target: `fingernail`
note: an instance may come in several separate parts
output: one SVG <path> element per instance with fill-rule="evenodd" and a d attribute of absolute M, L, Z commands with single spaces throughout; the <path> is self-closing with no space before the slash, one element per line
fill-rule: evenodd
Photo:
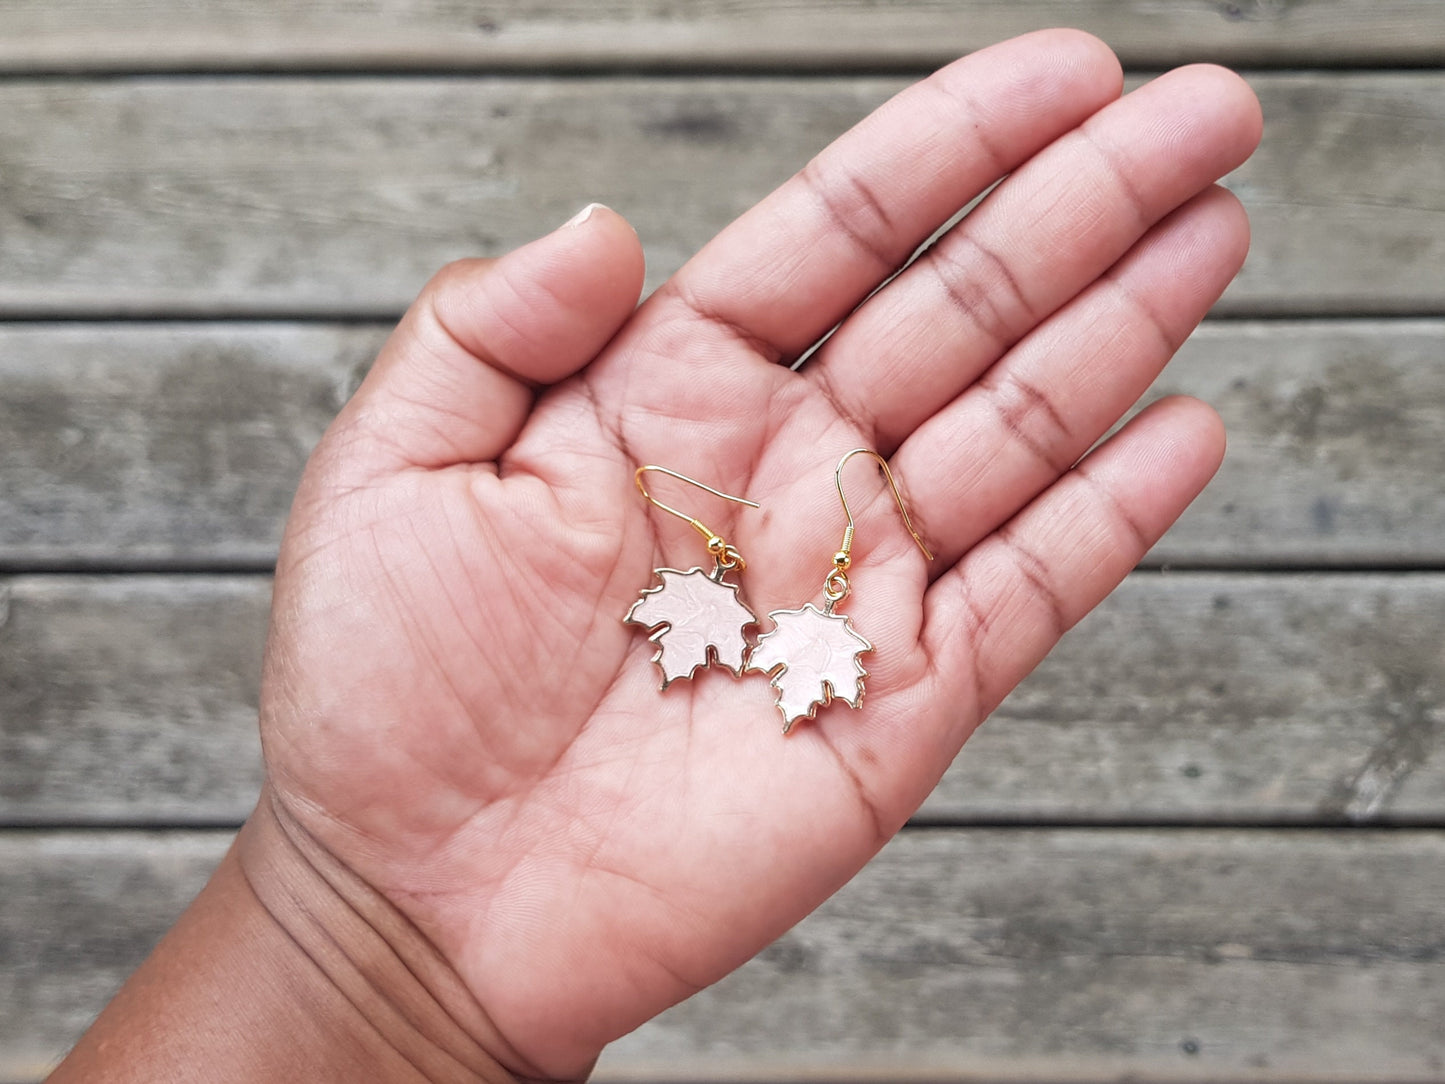
<path fill-rule="evenodd" d="M 593 202 L 588 204 L 564 224 L 564 228 L 569 227 L 576 227 L 586 222 L 596 210 L 605 206 L 598 202 Z"/>

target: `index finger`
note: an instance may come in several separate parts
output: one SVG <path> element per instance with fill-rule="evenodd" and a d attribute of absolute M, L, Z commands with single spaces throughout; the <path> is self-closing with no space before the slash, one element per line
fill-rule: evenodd
<path fill-rule="evenodd" d="M 803 352 L 900 267 L 933 232 L 997 180 L 1122 93 L 1122 73 L 1116 57 L 1100 39 L 1076 30 L 1045 30 L 1025 35 L 973 53 L 899 93 L 820 153 L 796 175 L 721 232 L 659 290 L 652 305 L 678 303 L 723 326 L 775 361 Z"/>

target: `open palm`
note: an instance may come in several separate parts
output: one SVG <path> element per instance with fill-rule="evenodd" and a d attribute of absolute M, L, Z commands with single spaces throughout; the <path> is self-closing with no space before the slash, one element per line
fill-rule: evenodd
<path fill-rule="evenodd" d="M 1081 33 L 1051 30 L 966 57 L 886 104 L 718 238 L 634 313 L 643 274 L 640 247 L 625 221 L 605 208 L 497 261 L 455 264 L 428 286 L 316 453 L 299 494 L 280 561 L 263 699 L 263 731 L 274 802 L 425 932 L 485 1010 L 515 1071 L 557 1077 L 582 1074 L 605 1043 L 740 964 L 851 878 L 920 804 L 978 722 L 1133 565 L 1207 481 L 1222 455 L 1223 433 L 1210 409 L 1187 399 L 1158 403 L 1094 451 L 1237 272 L 1248 241 L 1241 208 L 1213 182 L 1248 156 L 1259 136 L 1258 107 L 1242 81 L 1216 68 L 1181 69 L 1121 99 L 1118 63 L 1103 45 Z M 659 463 L 762 505 L 746 511 L 656 475 L 659 495 L 719 528 L 747 558 L 741 595 L 757 614 L 818 601 L 844 523 L 831 476 L 840 454 L 863 445 L 888 456 L 934 563 L 917 551 L 878 472 L 856 459 L 846 475 L 858 529 L 846 614 L 874 645 L 862 710 L 834 703 L 784 737 L 768 680 L 711 667 L 661 692 L 647 634 L 620 621 L 658 567 L 711 567 L 698 535 L 645 505 L 631 485 L 636 465 Z M 872 294 L 942 223 L 1003 177 L 979 208 L 882 290 Z M 839 330 L 796 372 L 788 365 L 840 321 Z"/>

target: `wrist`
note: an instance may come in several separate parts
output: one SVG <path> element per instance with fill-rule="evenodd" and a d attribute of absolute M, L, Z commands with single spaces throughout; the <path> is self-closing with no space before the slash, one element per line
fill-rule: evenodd
<path fill-rule="evenodd" d="M 509 1052 L 459 979 L 420 931 L 292 822 L 268 789 L 206 887 L 50 1078 L 51 1084 L 103 1080 L 111 1084 L 305 1081 L 326 1084 L 365 1080 L 401 1084 L 514 1084 L 523 1078 L 506 1068 Z"/>
<path fill-rule="evenodd" d="M 505 1067 L 521 1063 L 502 1040 L 464 984 L 426 936 L 395 907 L 325 849 L 297 823 L 267 785 L 255 811 L 238 836 L 234 853 L 248 893 L 275 931 L 275 950 L 280 971 L 328 1008 L 326 1016 L 348 1048 L 366 1050 L 366 1070 L 376 1079 L 514 1084 L 523 1078 Z M 377 1065 L 395 1062 L 393 1075 L 379 1074 Z"/>

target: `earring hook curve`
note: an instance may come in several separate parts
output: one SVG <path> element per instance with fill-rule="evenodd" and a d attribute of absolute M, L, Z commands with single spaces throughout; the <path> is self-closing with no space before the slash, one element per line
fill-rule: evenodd
<path fill-rule="evenodd" d="M 835 480 L 838 493 L 847 521 L 843 541 L 833 561 L 840 571 L 846 569 L 851 562 L 851 548 L 855 531 L 855 522 L 843 487 L 842 474 L 844 466 L 853 456 L 861 454 L 871 456 L 882 468 L 906 527 L 921 551 L 929 561 L 934 560 L 934 556 L 916 530 L 892 472 L 885 458 L 875 450 L 859 447 L 848 452 L 841 458 L 835 471 Z"/>
<path fill-rule="evenodd" d="M 669 468 L 651 464 L 638 466 L 634 474 L 635 485 L 641 494 L 650 504 L 667 513 L 686 522 L 707 540 L 709 552 L 719 555 L 726 551 L 726 544 L 721 537 L 698 519 L 658 500 L 649 492 L 644 481 L 645 472 L 655 471 L 677 479 L 727 501 L 754 508 L 761 507 L 755 502 L 725 493 Z"/>

